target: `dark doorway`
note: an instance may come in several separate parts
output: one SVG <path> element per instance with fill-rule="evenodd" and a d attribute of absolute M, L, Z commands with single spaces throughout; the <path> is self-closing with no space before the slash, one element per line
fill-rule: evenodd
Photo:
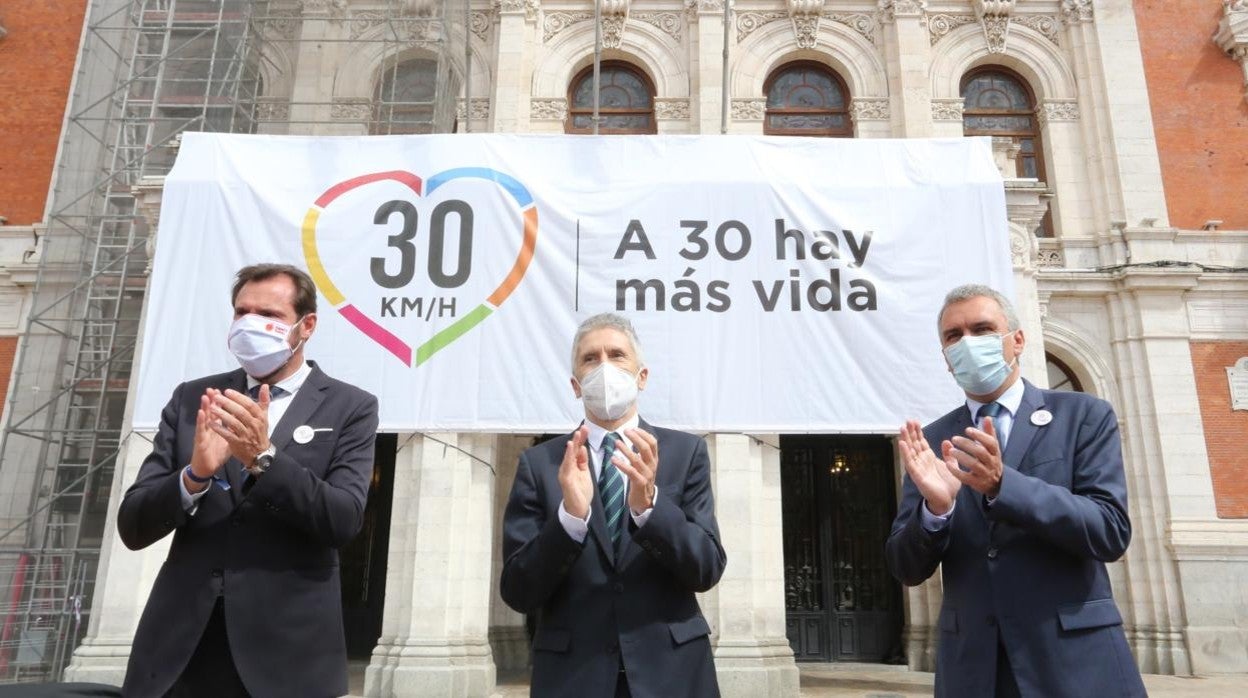
<path fill-rule="evenodd" d="M 373 474 L 361 531 L 351 542 L 340 550 L 340 567 L 344 626 L 348 656 L 352 659 L 369 659 L 381 633 L 384 607 L 388 546 L 393 497 L 397 434 L 377 434 Z"/>
<path fill-rule="evenodd" d="M 781 436 L 781 463 L 787 635 L 797 661 L 844 661 L 881 662 L 902 660 L 901 634 L 903 622 L 901 588 L 886 569 L 883 549 L 896 508 L 893 446 L 889 438 L 878 436 Z"/>

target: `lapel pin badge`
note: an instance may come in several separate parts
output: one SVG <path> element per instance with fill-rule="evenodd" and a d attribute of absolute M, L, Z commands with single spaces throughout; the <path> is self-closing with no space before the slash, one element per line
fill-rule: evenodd
<path fill-rule="evenodd" d="M 294 441 L 300 444 L 308 444 L 313 438 L 315 433 L 312 427 L 305 424 L 298 427 L 293 431 L 293 437 Z"/>
<path fill-rule="evenodd" d="M 1033 425 L 1038 426 L 1044 426 L 1048 424 L 1052 421 L 1053 417 L 1052 413 L 1045 409 L 1041 409 L 1032 413 L 1030 420 Z"/>

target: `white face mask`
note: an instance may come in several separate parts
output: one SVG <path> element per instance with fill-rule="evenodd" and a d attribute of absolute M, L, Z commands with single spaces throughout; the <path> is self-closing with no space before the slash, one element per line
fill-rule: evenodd
<path fill-rule="evenodd" d="M 276 320 L 253 314 L 247 314 L 236 319 L 230 328 L 227 339 L 228 347 L 248 375 L 257 378 L 263 378 L 271 375 L 286 365 L 303 341 L 293 349 L 287 341 L 293 327 Z"/>
<path fill-rule="evenodd" d="M 590 414 L 602 421 L 614 421 L 623 417 L 636 402 L 638 394 L 637 376 L 609 363 L 601 363 L 579 381 L 581 389 L 583 403 Z"/>
<path fill-rule="evenodd" d="M 945 355 L 950 364 L 955 381 L 967 393 L 974 395 L 988 395 L 997 390 L 1012 373 L 1014 361 L 1008 362 L 1004 359 L 1003 338 L 1013 332 L 1002 335 L 967 335 L 944 350 Z"/>

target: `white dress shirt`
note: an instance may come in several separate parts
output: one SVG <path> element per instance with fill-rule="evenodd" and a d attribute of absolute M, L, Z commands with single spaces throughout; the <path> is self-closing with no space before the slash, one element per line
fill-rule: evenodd
<path fill-rule="evenodd" d="M 1004 454 L 1010 430 L 1021 403 L 1025 389 L 1024 381 L 1019 378 L 996 400 L 1003 408 L 993 422 L 1001 453 Z M 920 508 L 921 523 L 926 530 L 933 532 L 941 530 L 946 526 L 956 507 L 956 499 L 954 505 L 943 515 L 935 515 L 928 509 L 925 500 Z M 967 397 L 966 405 L 978 427 L 982 429 L 982 420 L 978 418 L 979 409 L 987 403 L 982 403 Z"/>
<path fill-rule="evenodd" d="M 590 453 L 590 464 L 595 490 L 601 473 L 603 452 L 602 443 L 605 436 L 612 432 L 588 420 L 584 423 L 589 427 L 587 442 Z M 570 514 L 561 500 L 558 512 L 559 521 L 569 536 L 579 543 L 584 541 L 589 528 L 589 518 L 592 514 L 592 507 L 583 520 Z M 614 431 L 626 445 L 627 449 L 632 447 L 631 441 L 624 432 L 639 427 L 639 415 L 635 415 Z M 630 506 L 629 511 L 635 525 L 639 528 L 645 524 L 653 510 L 649 508 L 639 514 L 633 513 Z M 621 470 L 624 486 L 624 496 L 626 504 L 630 481 Z M 656 486 L 654 496 L 657 501 L 658 493 Z"/>
<path fill-rule="evenodd" d="M 283 394 L 270 400 L 267 412 L 268 420 L 268 434 L 271 438 L 276 424 L 280 421 L 293 401 L 294 396 L 302 386 L 311 372 L 311 367 L 305 360 L 294 373 L 274 385 L 284 390 Z M 225 479 L 224 473 L 219 473 L 209 485 L 197 493 L 191 493 L 187 490 L 185 480 L 180 469 L 179 478 L 183 508 L 192 516 L 197 509 L 198 500 L 206 494 L 218 478 Z M 249 390 L 261 382 L 248 375 L 247 384 Z"/>

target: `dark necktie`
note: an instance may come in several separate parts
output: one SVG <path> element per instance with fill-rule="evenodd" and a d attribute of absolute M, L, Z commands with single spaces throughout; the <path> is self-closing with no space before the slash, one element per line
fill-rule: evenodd
<path fill-rule="evenodd" d="M 276 399 L 282 395 L 286 394 L 286 390 L 276 385 L 270 385 L 270 400 Z M 253 401 L 258 401 L 259 397 L 261 384 L 258 383 L 248 389 L 248 393 Z"/>
<path fill-rule="evenodd" d="M 608 531 L 613 545 L 617 542 L 622 532 L 622 523 L 625 504 L 625 485 L 623 477 L 612 461 L 619 435 L 612 431 L 604 437 L 602 444 L 602 461 L 598 484 Z"/>

